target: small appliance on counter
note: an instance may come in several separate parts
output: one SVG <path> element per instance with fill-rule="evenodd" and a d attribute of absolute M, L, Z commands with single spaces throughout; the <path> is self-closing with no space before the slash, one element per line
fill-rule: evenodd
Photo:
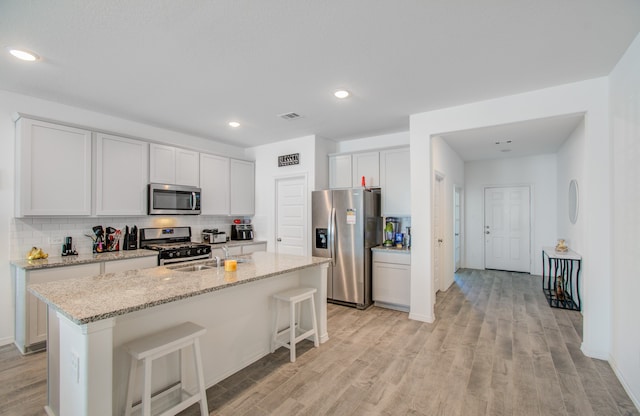
<path fill-rule="evenodd" d="M 225 232 L 218 231 L 218 229 L 204 229 L 202 233 L 202 241 L 205 243 L 212 244 L 225 243 L 228 241 L 227 236 Z"/>
<path fill-rule="evenodd" d="M 72 237 L 68 236 L 70 237 L 65 237 L 65 242 L 62 246 L 62 251 L 61 255 L 64 256 L 78 255 L 77 250 L 76 252 L 75 248 L 72 243 Z"/>
<path fill-rule="evenodd" d="M 125 233 L 124 237 L 123 250 L 137 250 L 138 246 L 138 229 L 135 225 L 129 229 L 129 225 L 125 227 Z"/>
<path fill-rule="evenodd" d="M 253 240 L 253 226 L 250 224 L 232 224 L 231 227 L 231 237 L 230 235 L 231 240 Z"/>

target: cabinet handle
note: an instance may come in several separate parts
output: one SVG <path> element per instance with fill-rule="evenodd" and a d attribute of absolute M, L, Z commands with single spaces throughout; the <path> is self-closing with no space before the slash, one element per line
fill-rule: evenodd
<path fill-rule="evenodd" d="M 281 238 L 277 238 L 277 242 L 281 242 L 283 240 Z"/>

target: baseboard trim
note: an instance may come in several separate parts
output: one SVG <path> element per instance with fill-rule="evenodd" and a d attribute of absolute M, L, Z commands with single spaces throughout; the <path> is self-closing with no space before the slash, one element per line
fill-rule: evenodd
<path fill-rule="evenodd" d="M 609 352 L 594 350 L 589 349 L 584 342 L 581 345 L 581 350 L 587 357 L 594 358 L 606 361 L 609 361 L 610 357 Z"/>
<path fill-rule="evenodd" d="M 0 338 L 0 346 L 3 346 L 8 345 L 14 343 L 14 337 L 3 337 L 5 338 Z"/>
<path fill-rule="evenodd" d="M 626 392 L 637 409 L 640 411 L 640 402 L 639 398 L 634 395 L 629 385 L 621 372 L 618 367 L 616 361 L 610 356 L 608 361 L 614 373 L 620 382 Z"/>
<path fill-rule="evenodd" d="M 423 322 L 428 323 L 433 323 L 435 320 L 433 316 L 431 315 L 426 315 L 418 314 L 410 312 L 408 317 L 409 319 Z"/>

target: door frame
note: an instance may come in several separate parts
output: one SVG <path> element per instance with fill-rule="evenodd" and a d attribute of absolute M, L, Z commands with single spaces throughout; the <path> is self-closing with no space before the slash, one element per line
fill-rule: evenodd
<path fill-rule="evenodd" d="M 434 295 L 439 291 L 442 290 L 443 280 L 443 255 L 445 246 L 439 247 L 436 240 L 439 237 L 435 235 L 436 225 L 436 210 L 440 223 L 439 229 L 441 234 L 445 233 L 445 229 L 443 221 L 445 185 L 445 181 L 446 175 L 440 171 L 434 170 L 432 178 L 433 182 L 432 191 L 432 213 L 431 218 L 433 234 L 431 237 L 433 242 L 431 275 L 432 285 Z M 439 272 L 436 277 L 436 258 L 439 254 L 438 263 Z M 436 192 L 439 192 L 438 199 L 435 196 Z M 433 300 L 434 305 L 436 297 L 434 296 Z M 445 245 L 445 241 L 441 244 Z"/>
<path fill-rule="evenodd" d="M 274 213 L 273 224 L 274 224 L 272 240 L 274 251 L 273 249 L 274 254 L 278 252 L 278 246 L 277 242 L 278 234 L 278 208 L 279 204 L 278 189 L 278 185 L 281 180 L 289 180 L 298 178 L 303 179 L 304 185 L 304 192 L 306 196 L 304 199 L 304 216 L 303 239 L 305 242 L 305 256 L 310 256 L 311 250 L 311 242 L 309 237 L 309 233 L 311 213 L 311 192 L 309 191 L 308 176 L 307 172 L 302 172 L 285 175 L 279 175 L 274 177 Z"/>
<path fill-rule="evenodd" d="M 482 213 L 483 223 L 482 234 L 483 244 L 482 242 L 483 254 L 482 259 L 483 269 L 486 270 L 486 244 L 484 236 L 486 215 L 486 188 L 500 188 L 523 187 L 529 188 L 529 254 L 530 258 L 529 265 L 529 274 L 532 274 L 534 268 L 533 266 L 535 249 L 534 248 L 534 229 L 535 231 L 534 222 L 535 217 L 534 208 L 534 183 L 517 183 L 515 184 L 493 184 L 495 185 L 488 184 L 483 186 L 483 194 Z"/>
<path fill-rule="evenodd" d="M 464 186 L 456 184 L 453 191 L 454 192 L 453 209 L 454 207 L 453 218 L 453 258 L 454 264 L 453 269 L 454 273 L 463 266 L 464 244 Z M 460 265 L 456 264 L 455 245 L 455 229 L 456 213 L 455 196 L 457 193 L 459 196 L 459 213 L 458 211 L 459 219 L 459 232 L 458 238 L 460 247 L 459 258 L 459 264 Z"/>

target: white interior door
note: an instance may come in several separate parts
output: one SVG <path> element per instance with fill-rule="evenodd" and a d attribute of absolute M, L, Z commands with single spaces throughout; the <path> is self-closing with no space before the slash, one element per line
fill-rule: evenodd
<path fill-rule="evenodd" d="M 275 243 L 276 252 L 280 254 L 308 255 L 307 250 L 307 189 L 305 176 L 299 176 L 297 177 L 280 178 L 276 180 L 276 245 Z"/>
<path fill-rule="evenodd" d="M 434 293 L 441 289 L 442 275 L 443 268 L 442 265 L 444 241 L 444 231 L 442 209 L 442 201 L 444 178 L 436 174 L 434 183 L 433 206 L 433 235 L 434 241 L 433 264 L 433 275 Z"/>
<path fill-rule="evenodd" d="M 461 189 L 457 187 L 454 190 L 454 271 L 456 271 L 460 268 L 461 264 Z"/>
<path fill-rule="evenodd" d="M 522 272 L 530 272 L 530 187 L 492 187 L 485 189 L 485 268 Z"/>

